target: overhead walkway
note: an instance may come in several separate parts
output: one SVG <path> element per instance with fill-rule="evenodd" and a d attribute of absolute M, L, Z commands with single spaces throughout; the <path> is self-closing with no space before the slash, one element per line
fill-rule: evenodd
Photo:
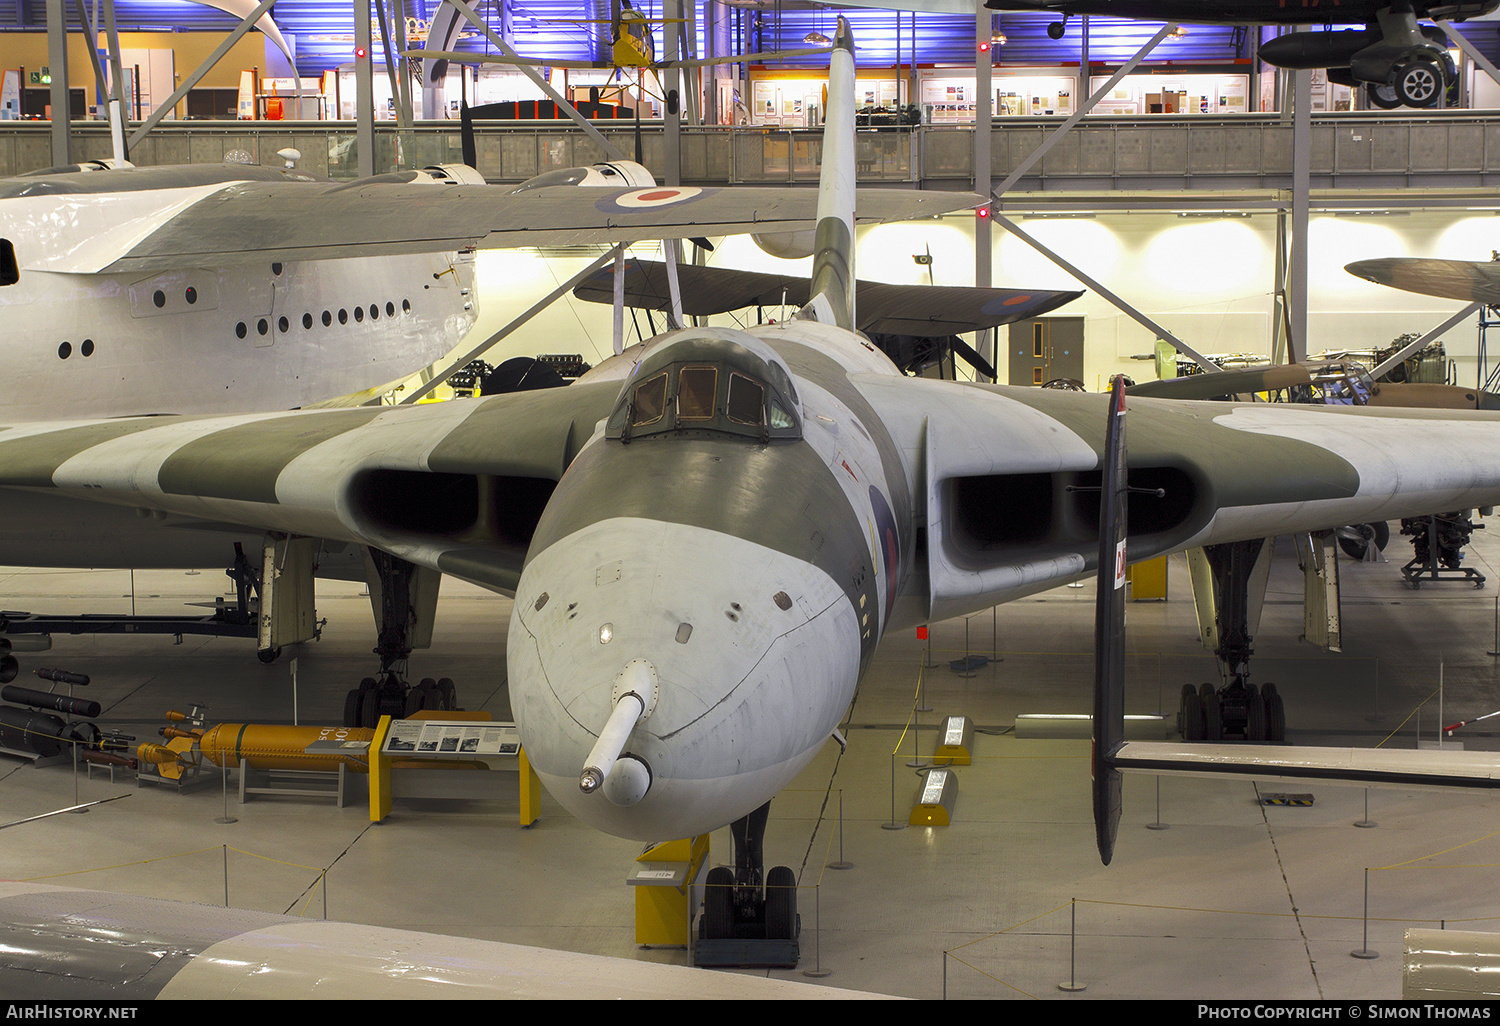
<path fill-rule="evenodd" d="M 1072 130 L 1016 186 L 1017 191 L 1216 190 L 1291 188 L 1293 124 L 1277 115 L 1091 116 Z M 1313 116 L 1311 143 L 1312 189 L 1467 189 L 1500 186 L 1500 119 L 1470 111 L 1363 112 Z M 137 165 L 218 162 L 238 150 L 261 164 L 278 163 L 277 151 L 289 146 L 301 151 L 300 168 L 336 178 L 353 178 L 358 161 L 353 122 L 162 122 L 129 156 Z M 700 185 L 816 183 L 821 153 L 821 129 L 682 127 L 682 182 Z M 926 188 L 967 188 L 973 177 L 973 126 L 924 125 L 913 128 L 863 130 L 859 135 L 860 181 Z M 518 182 L 545 171 L 604 160 L 601 148 L 570 123 L 481 124 L 477 132 L 478 167 L 492 182 Z M 376 125 L 376 172 L 461 161 L 457 122 L 424 123 L 403 132 L 393 122 Z M 1062 118 L 995 118 L 992 136 L 992 172 L 998 181 L 1021 163 Z M 50 126 L 44 121 L 0 126 L 0 175 L 13 175 L 49 165 Z M 106 158 L 111 154 L 106 124 L 74 124 L 74 159 Z M 662 125 L 641 128 L 643 163 L 664 180 Z M 634 127 L 604 122 L 598 127 L 623 153 L 635 152 Z"/>

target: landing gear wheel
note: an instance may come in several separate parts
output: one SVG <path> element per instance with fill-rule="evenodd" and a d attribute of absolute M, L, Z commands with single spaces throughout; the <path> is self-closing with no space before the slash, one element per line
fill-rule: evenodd
<path fill-rule="evenodd" d="M 1437 105 L 1445 89 L 1444 74 L 1438 64 L 1424 59 L 1418 59 L 1398 69 L 1393 85 L 1395 93 L 1400 102 L 1411 107 L 1424 108 Z"/>
<path fill-rule="evenodd" d="M 452 679 L 445 677 L 437 680 L 436 689 L 440 697 L 440 704 L 436 707 L 449 712 L 456 708 L 456 689 Z"/>
<path fill-rule="evenodd" d="M 1252 743 L 1264 743 L 1267 739 L 1267 726 L 1264 699 L 1255 684 L 1246 684 L 1247 705 L 1246 741 Z"/>
<path fill-rule="evenodd" d="M 1402 101 L 1397 96 L 1393 87 L 1387 85 L 1369 84 L 1366 88 L 1366 96 L 1369 103 L 1372 107 L 1383 110 L 1392 110 L 1402 105 Z"/>
<path fill-rule="evenodd" d="M 1065 32 L 1065 22 L 1061 21 L 1050 23 L 1047 28 L 1047 33 L 1050 38 L 1054 40 L 1061 39 Z"/>
<path fill-rule="evenodd" d="M 429 691 L 420 687 L 413 687 L 408 692 L 406 696 L 404 716 L 409 718 L 418 712 L 433 707 L 429 705 Z"/>
<path fill-rule="evenodd" d="M 1204 726 L 1203 705 L 1200 695 L 1196 690 L 1184 694 L 1183 698 L 1182 719 L 1181 727 L 1184 740 L 1190 742 L 1204 740 Z"/>
<path fill-rule="evenodd" d="M 1371 544 L 1379 551 L 1383 551 L 1390 541 L 1390 532 L 1388 523 L 1382 521 L 1373 523 L 1351 525 L 1346 528 L 1340 528 L 1337 535 L 1339 545 L 1346 555 L 1357 561 L 1363 561 Z"/>
<path fill-rule="evenodd" d="M 705 940 L 727 939 L 732 937 L 734 924 L 733 903 L 734 879 L 732 871 L 727 867 L 719 866 L 710 870 L 707 875 L 700 937 Z"/>
<path fill-rule="evenodd" d="M 264 664 L 270 664 L 276 661 L 279 657 L 282 651 L 280 647 L 257 650 L 257 659 Z"/>
<path fill-rule="evenodd" d="M 1223 736 L 1221 706 L 1216 692 L 1212 684 L 1205 682 L 1199 688 L 1199 697 L 1203 712 L 1204 728 L 1204 740 L 1215 742 L 1222 740 Z"/>
<path fill-rule="evenodd" d="M 369 688 L 361 687 L 359 694 L 358 716 L 356 726 L 367 728 L 373 728 L 378 724 L 380 715 L 380 690 L 372 684 Z"/>
<path fill-rule="evenodd" d="M 1274 684 L 1269 682 L 1263 689 L 1266 723 L 1266 741 L 1271 744 L 1285 744 L 1286 736 L 1284 703 Z"/>
<path fill-rule="evenodd" d="M 769 872 L 766 879 L 765 902 L 765 929 L 767 940 L 793 940 L 797 938 L 796 882 L 794 872 L 787 866 L 775 866 Z"/>
<path fill-rule="evenodd" d="M 376 681 L 372 678 L 368 677 L 363 679 L 358 687 L 349 691 L 346 697 L 343 725 L 347 727 L 358 727 L 363 726 L 361 718 L 363 704 L 367 694 L 374 694 L 376 687 Z"/>

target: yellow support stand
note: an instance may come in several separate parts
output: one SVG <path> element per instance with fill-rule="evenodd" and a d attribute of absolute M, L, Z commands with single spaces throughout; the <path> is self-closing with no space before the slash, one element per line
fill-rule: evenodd
<path fill-rule="evenodd" d="M 1165 555 L 1131 565 L 1127 569 L 1127 579 L 1131 586 L 1131 601 L 1168 601 L 1168 590 L 1167 557 Z"/>
<path fill-rule="evenodd" d="M 521 827 L 528 828 L 540 818 L 541 787 L 540 780 L 522 747 L 519 751 L 519 788 L 520 798 L 519 819 Z"/>
<path fill-rule="evenodd" d="M 657 843 L 639 856 L 627 882 L 635 888 L 636 943 L 649 946 L 687 946 L 689 942 L 690 916 L 694 884 L 709 853 L 710 835 L 704 834 L 691 839 Z"/>
<path fill-rule="evenodd" d="M 381 822 L 391 813 L 392 805 L 391 776 L 391 760 L 381 754 L 392 720 L 391 716 L 382 716 L 378 722 L 375 734 L 370 743 L 369 754 L 369 789 L 370 817 L 372 824 Z"/>

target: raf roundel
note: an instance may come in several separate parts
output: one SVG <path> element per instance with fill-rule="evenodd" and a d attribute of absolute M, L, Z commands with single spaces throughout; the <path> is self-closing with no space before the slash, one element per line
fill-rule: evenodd
<path fill-rule="evenodd" d="M 602 212 L 636 212 L 670 206 L 694 200 L 705 192 L 702 188 L 669 186 L 671 187 L 655 187 L 635 190 L 615 196 L 602 199 L 597 203 L 597 208 Z"/>

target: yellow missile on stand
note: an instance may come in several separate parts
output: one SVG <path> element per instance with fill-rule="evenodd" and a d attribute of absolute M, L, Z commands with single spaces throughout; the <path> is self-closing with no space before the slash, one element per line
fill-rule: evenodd
<path fill-rule="evenodd" d="M 254 769 L 290 769 L 336 771 L 341 764 L 356 772 L 368 772 L 368 747 L 376 732 L 369 728 L 234 724 L 224 723 L 205 730 L 197 743 L 202 755 L 217 766 L 238 766 L 243 759 Z M 347 741 L 349 754 L 307 754 L 305 749 L 316 742 Z"/>

